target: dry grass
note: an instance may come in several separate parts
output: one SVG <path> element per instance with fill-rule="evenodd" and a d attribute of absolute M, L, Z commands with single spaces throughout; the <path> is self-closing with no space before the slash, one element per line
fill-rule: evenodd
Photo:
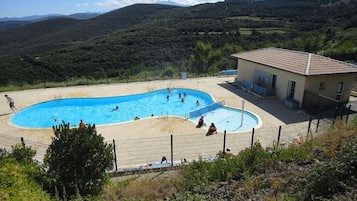
<path fill-rule="evenodd" d="M 323 135 L 319 136 L 316 138 L 317 142 L 332 142 L 332 141 L 341 143 L 345 141 L 348 137 L 355 135 L 356 130 L 353 127 L 353 125 L 347 125 L 343 122 L 341 122 L 337 121 L 334 127 L 326 130 Z"/>
<path fill-rule="evenodd" d="M 162 200 L 166 197 L 171 198 L 173 194 L 177 192 L 177 186 L 181 180 L 177 174 L 172 174 L 163 176 L 159 174 L 153 175 L 142 175 L 123 179 L 119 181 L 114 181 L 105 187 L 100 200 L 116 201 L 123 200 L 140 200 L 142 201 Z"/>
<path fill-rule="evenodd" d="M 255 179 L 250 179 L 244 180 L 243 185 L 244 192 L 248 195 L 254 194 L 256 190 L 258 190 L 261 186 L 261 181 L 257 178 L 253 178 Z"/>
<path fill-rule="evenodd" d="M 341 146 L 341 145 L 345 144 L 349 137 L 355 135 L 356 135 L 356 125 L 352 123 L 351 125 L 347 125 L 343 122 L 337 121 L 335 124 L 335 126 L 326 130 L 323 135 L 318 136 L 314 139 L 314 143 L 317 145 L 324 145 L 324 149 L 323 151 L 324 155 L 328 158 L 335 158 L 336 156 L 336 152 Z"/>

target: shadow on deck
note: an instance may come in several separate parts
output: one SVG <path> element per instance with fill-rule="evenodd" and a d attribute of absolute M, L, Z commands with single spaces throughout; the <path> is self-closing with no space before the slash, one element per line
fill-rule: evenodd
<path fill-rule="evenodd" d="M 268 113 L 269 113 L 280 120 L 286 124 L 298 123 L 301 122 L 308 121 L 310 117 L 310 114 L 303 112 L 302 112 L 297 109 L 290 109 L 284 106 L 283 101 L 281 101 L 275 98 L 265 99 L 263 99 L 259 97 L 245 91 L 235 86 L 228 82 L 227 83 L 219 84 L 221 87 L 226 89 L 230 91 L 245 100 L 255 105 Z"/>

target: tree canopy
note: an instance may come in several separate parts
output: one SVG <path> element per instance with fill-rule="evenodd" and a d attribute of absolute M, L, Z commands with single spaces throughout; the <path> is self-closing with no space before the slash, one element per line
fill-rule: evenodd
<path fill-rule="evenodd" d="M 63 197 L 80 196 L 97 195 L 100 191 L 105 183 L 107 178 L 106 170 L 113 168 L 113 160 L 112 145 L 105 142 L 103 137 L 96 131 L 95 125 L 87 125 L 83 128 L 70 128 L 69 125 L 63 123 L 62 125 L 53 128 L 55 136 L 46 153 L 45 159 L 45 163 L 48 168 L 48 172 L 49 176 L 55 179 L 54 186 Z"/>
<path fill-rule="evenodd" d="M 24 144 L 15 144 L 10 153 L 0 153 L 0 200 L 5 201 L 36 201 L 40 200 L 44 201 L 51 200 L 50 196 L 41 188 L 46 184 L 46 180 L 44 172 L 34 163 L 33 158 L 36 152 L 36 151 L 29 147 Z"/>

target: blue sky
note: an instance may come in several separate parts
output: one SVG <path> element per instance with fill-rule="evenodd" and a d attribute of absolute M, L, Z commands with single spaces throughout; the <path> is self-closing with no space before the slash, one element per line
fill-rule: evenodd
<path fill-rule="evenodd" d="M 0 0 L 0 18 L 5 17 L 20 17 L 36 15 L 57 14 L 65 14 L 65 15 L 77 13 L 92 12 L 106 12 L 120 8 L 130 5 L 138 3 L 155 3 L 166 0 Z M 170 0 L 170 1 L 185 5 L 195 5 L 205 3 L 212 3 L 224 0 Z"/>

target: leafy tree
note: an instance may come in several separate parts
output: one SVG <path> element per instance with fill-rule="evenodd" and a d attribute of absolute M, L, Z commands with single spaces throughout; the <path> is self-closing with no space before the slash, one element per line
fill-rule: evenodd
<path fill-rule="evenodd" d="M 191 58 L 192 70 L 197 73 L 205 73 L 208 66 L 208 59 L 210 51 L 212 51 L 212 45 L 209 43 L 205 43 L 201 41 L 197 42 L 196 46 L 193 51 L 193 53 L 191 56 Z"/>
<path fill-rule="evenodd" d="M 45 179 L 44 172 L 34 163 L 32 158 L 36 152 L 30 147 L 28 147 L 23 144 L 16 144 L 12 149 L 11 154 L 0 154 L 0 200 L 5 201 L 15 200 L 18 201 L 24 200 L 29 201 L 34 201 L 41 200 L 43 201 L 50 200 L 50 196 L 43 191 L 41 186 L 43 186 L 46 184 Z"/>
<path fill-rule="evenodd" d="M 220 60 L 222 56 L 222 52 L 219 50 L 214 50 L 211 43 L 207 43 L 200 41 L 198 41 L 195 48 L 194 47 L 193 53 L 191 56 L 191 60 L 192 70 L 197 73 L 207 73 L 207 72 L 214 63 Z"/>
<path fill-rule="evenodd" d="M 96 131 L 95 125 L 88 125 L 84 128 L 70 128 L 68 124 L 64 124 L 53 128 L 55 135 L 51 144 L 47 150 L 45 158 L 45 163 L 48 167 L 48 172 L 49 176 L 55 178 L 54 187 L 63 191 L 58 193 L 64 197 L 97 195 L 101 190 L 107 179 L 106 170 L 112 168 L 112 163 L 113 157 L 111 145 L 104 142 L 104 138 Z"/>
<path fill-rule="evenodd" d="M 14 158 L 19 162 L 22 164 L 30 164 L 34 162 L 33 159 L 33 158 L 36 154 L 36 151 L 29 147 L 24 144 L 16 144 L 12 149 L 12 151 L 10 155 Z"/>
<path fill-rule="evenodd" d="M 175 76 L 175 74 L 178 74 L 176 70 L 175 71 L 174 67 L 170 66 L 166 66 L 163 70 L 162 73 L 162 77 L 166 77 L 171 78 Z"/>
<path fill-rule="evenodd" d="M 44 201 L 46 200 L 50 201 L 50 197 L 42 190 L 41 186 L 37 183 L 33 177 L 32 171 L 34 167 L 30 165 L 23 165 L 18 162 L 12 157 L 7 157 L 0 160 L 0 200 L 5 201 L 15 200 L 18 201 L 36 201 L 40 200 Z"/>

